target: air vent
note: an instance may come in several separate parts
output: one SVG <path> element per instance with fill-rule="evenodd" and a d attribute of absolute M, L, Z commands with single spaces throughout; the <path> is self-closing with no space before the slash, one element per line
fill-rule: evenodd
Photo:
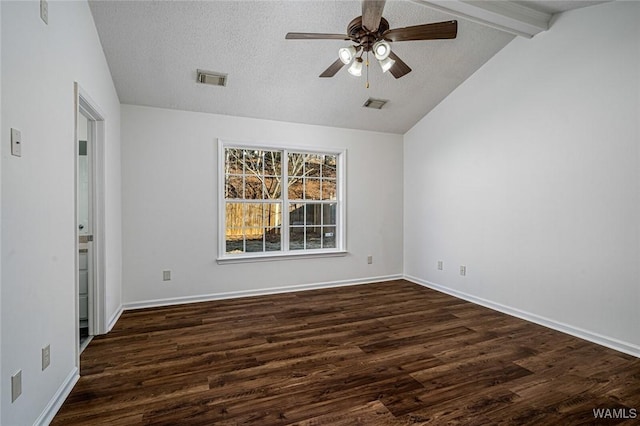
<path fill-rule="evenodd" d="M 388 100 L 369 98 L 363 105 L 363 107 L 375 109 L 382 109 L 382 108 L 388 101 Z"/>
<path fill-rule="evenodd" d="M 226 86 L 227 80 L 227 74 L 223 74 L 209 71 L 199 70 L 198 68 L 197 73 L 197 82 L 204 84 L 207 84 L 217 86 Z"/>

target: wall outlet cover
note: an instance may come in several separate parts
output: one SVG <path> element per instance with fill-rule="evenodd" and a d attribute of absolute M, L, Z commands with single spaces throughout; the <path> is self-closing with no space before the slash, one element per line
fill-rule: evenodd
<path fill-rule="evenodd" d="M 12 128 L 11 131 L 11 154 L 18 157 L 21 157 L 21 149 L 22 143 L 21 134 L 20 130 Z"/>
<path fill-rule="evenodd" d="M 44 371 L 50 364 L 50 345 L 45 346 L 47 347 L 42 348 L 42 371 Z"/>

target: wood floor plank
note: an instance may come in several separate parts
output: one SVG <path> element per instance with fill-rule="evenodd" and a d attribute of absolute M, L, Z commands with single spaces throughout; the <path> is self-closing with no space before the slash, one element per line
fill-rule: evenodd
<path fill-rule="evenodd" d="M 53 421 L 53 425 L 280 425 L 428 425 L 596 424 L 593 408 L 640 410 L 640 359 L 627 355 L 400 280 L 390 282 L 126 311 L 108 335 L 95 337 L 81 356 L 81 377 Z M 634 424 L 636 419 L 607 419 L 607 424 Z"/>

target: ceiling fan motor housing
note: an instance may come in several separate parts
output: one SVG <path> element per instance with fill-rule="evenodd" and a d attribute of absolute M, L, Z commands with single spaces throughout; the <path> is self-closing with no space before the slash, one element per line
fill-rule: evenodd
<path fill-rule="evenodd" d="M 352 20 L 347 27 L 347 34 L 349 38 L 363 48 L 364 51 L 370 51 L 374 43 L 379 40 L 382 40 L 384 32 L 388 31 L 390 27 L 388 21 L 383 17 L 382 17 L 377 31 L 373 32 L 368 31 L 362 24 L 362 15 Z"/>

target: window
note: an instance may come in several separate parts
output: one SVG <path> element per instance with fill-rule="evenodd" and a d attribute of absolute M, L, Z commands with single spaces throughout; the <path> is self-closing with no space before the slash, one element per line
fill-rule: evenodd
<path fill-rule="evenodd" d="M 220 210 L 219 219 L 220 238 L 219 260 L 266 258 L 299 255 L 322 255 L 344 253 L 344 151 L 330 150 L 311 151 L 304 149 L 258 146 L 219 141 Z"/>

